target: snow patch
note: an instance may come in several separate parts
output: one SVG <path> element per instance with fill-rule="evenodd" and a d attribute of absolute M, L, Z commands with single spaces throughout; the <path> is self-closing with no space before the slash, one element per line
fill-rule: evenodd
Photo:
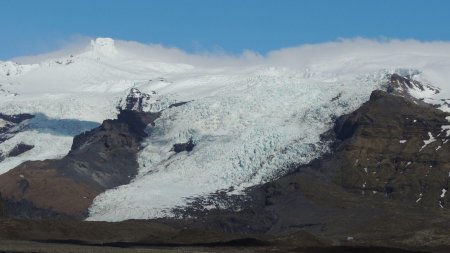
<path fill-rule="evenodd" d="M 433 136 L 431 132 L 428 132 L 429 138 L 428 140 L 423 140 L 424 142 L 424 144 L 419 151 L 419 152 L 425 148 L 426 146 L 435 141 L 437 140 L 433 137 Z"/>
<path fill-rule="evenodd" d="M 447 191 L 446 189 L 442 189 L 442 192 L 440 196 L 442 198 L 444 198 Z"/>
<path fill-rule="evenodd" d="M 10 125 L 10 122 L 6 121 L 2 119 L 0 119 L 0 128 L 6 127 L 6 126 Z"/>
<path fill-rule="evenodd" d="M 450 125 L 442 125 L 441 127 L 442 131 L 446 131 L 446 137 L 449 137 L 450 135 Z"/>

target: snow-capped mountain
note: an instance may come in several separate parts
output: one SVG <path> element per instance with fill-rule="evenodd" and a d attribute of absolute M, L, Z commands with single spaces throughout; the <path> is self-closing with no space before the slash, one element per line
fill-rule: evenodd
<path fill-rule="evenodd" d="M 151 133 L 142 143 L 142 149 L 138 154 L 139 172 L 130 183 L 107 191 L 96 197 L 90 209 L 89 219 L 112 221 L 173 216 L 172 208 L 187 205 L 192 197 L 203 196 L 225 189 L 230 194 L 238 194 L 247 187 L 263 183 L 286 172 L 291 164 L 305 164 L 327 152 L 329 147 L 326 140 L 321 139 L 321 135 L 332 127 L 335 118 L 355 110 L 368 100 L 373 89 L 384 89 L 390 75 L 396 73 L 413 81 L 394 87 L 400 95 L 421 99 L 428 103 L 438 104 L 442 110 L 448 110 L 446 100 L 450 93 L 446 80 L 450 80 L 447 69 L 450 65 L 449 45 L 413 42 L 391 42 L 379 43 L 361 40 L 340 42 L 281 50 L 264 57 L 249 53 L 239 57 L 188 54 L 175 49 L 143 45 L 104 38 L 94 40 L 82 51 L 28 64 L 0 62 L 0 113 L 7 115 L 31 114 L 35 116 L 20 123 L 20 131 L 8 132 L 8 139 L 0 142 L 0 153 L 7 154 L 21 143 L 34 147 L 16 156 L 7 156 L 0 164 L 0 173 L 5 173 L 25 161 L 61 158 L 69 152 L 74 136 L 98 126 L 103 120 L 115 118 L 121 109 L 162 113 L 150 129 Z M 173 145 L 192 142 L 196 146 L 190 151 L 174 152 Z M 188 102 L 180 106 L 171 106 L 181 102 Z"/>

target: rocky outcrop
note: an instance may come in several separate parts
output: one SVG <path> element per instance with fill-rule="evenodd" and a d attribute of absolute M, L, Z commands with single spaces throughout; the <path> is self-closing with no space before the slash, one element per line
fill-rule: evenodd
<path fill-rule="evenodd" d="M 410 95 L 411 91 L 428 92 L 436 94 L 440 92 L 439 89 L 429 84 L 425 84 L 414 79 L 410 75 L 403 76 L 394 73 L 388 77 L 389 81 L 387 85 L 386 90 L 388 93 L 392 93 L 398 95 L 405 96 L 412 98 L 414 97 Z"/>
<path fill-rule="evenodd" d="M 129 110 L 142 112 L 147 111 L 149 111 L 151 107 L 151 103 L 150 102 L 152 95 L 154 95 L 157 93 L 153 92 L 150 96 L 150 94 L 143 93 L 139 90 L 136 88 L 131 88 L 129 92 L 125 97 L 120 100 L 118 108 L 120 110 Z"/>
<path fill-rule="evenodd" d="M 195 146 L 195 144 L 191 138 L 188 142 L 184 143 L 180 143 L 174 144 L 172 150 L 177 153 L 179 153 L 185 151 L 189 152 L 193 150 Z"/>
<path fill-rule="evenodd" d="M 20 143 L 12 149 L 7 156 L 12 157 L 18 156 L 34 148 L 34 145 L 29 145 L 24 143 Z"/>
<path fill-rule="evenodd" d="M 138 165 L 136 159 L 136 155 L 140 148 L 140 143 L 146 135 L 145 128 L 150 125 L 159 117 L 160 113 L 146 113 L 131 111 L 121 111 L 117 120 L 106 120 L 100 127 L 75 137 L 73 143 L 71 150 L 67 156 L 58 162 L 57 166 L 62 174 L 86 183 L 102 190 L 113 188 L 119 185 L 126 184 L 137 174 Z"/>

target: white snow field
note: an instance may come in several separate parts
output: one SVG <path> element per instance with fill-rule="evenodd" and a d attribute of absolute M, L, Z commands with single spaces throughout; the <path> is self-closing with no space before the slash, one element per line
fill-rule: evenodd
<path fill-rule="evenodd" d="M 448 110 L 440 99 L 450 98 L 450 88 L 447 84 L 450 77 L 450 43 L 437 42 L 397 41 L 344 40 L 331 43 L 308 45 L 274 51 L 264 56 L 248 51 L 239 56 L 205 53 L 190 54 L 174 48 L 99 38 L 76 52 L 62 51 L 44 56 L 21 58 L 22 63 L 0 62 L 0 114 L 32 113 L 38 116 L 22 124 L 22 131 L 0 145 L 0 152 L 6 153 L 19 143 L 34 144 L 35 148 L 17 157 L 7 158 L 0 163 L 0 173 L 4 173 L 24 161 L 57 158 L 63 156 L 69 151 L 73 136 L 96 126 L 105 119 L 116 117 L 119 100 L 133 87 L 148 93 L 155 91 L 153 111 L 165 109 L 143 145 L 143 149 L 139 154 L 139 173 L 131 183 L 105 192 L 97 197 L 91 207 L 89 220 L 115 221 L 173 216 L 171 209 L 189 204 L 189 198 L 208 195 L 219 190 L 234 188 L 229 194 L 238 194 L 247 187 L 261 183 L 278 176 L 292 163 L 306 163 L 327 151 L 327 143 L 320 140 L 320 135 L 331 128 L 334 117 L 353 111 L 368 99 L 372 91 L 383 86 L 389 73 L 413 76 L 417 80 L 434 85 L 442 91 L 438 95 L 428 91 L 410 90 L 411 94 L 428 102 L 442 104 L 442 110 Z M 176 153 L 171 150 L 174 144 L 188 142 L 191 138 L 196 145 L 193 151 Z M 169 104 L 179 101 L 191 101 L 183 106 L 168 108 Z"/>

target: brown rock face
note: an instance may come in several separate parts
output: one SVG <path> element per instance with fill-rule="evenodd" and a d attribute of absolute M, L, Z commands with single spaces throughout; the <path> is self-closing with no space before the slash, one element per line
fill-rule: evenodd
<path fill-rule="evenodd" d="M 449 154 L 450 150 L 449 137 L 445 128 L 450 124 L 445 118 L 448 114 L 438 110 L 426 104 L 417 104 L 412 100 L 388 94 L 381 91 L 374 91 L 371 100 L 353 113 L 341 118 L 335 128 L 337 137 L 342 141 L 337 148 L 336 157 L 339 161 L 338 175 L 335 179 L 337 183 L 349 190 L 371 195 L 378 194 L 387 198 L 408 203 L 433 207 L 445 206 L 449 199 L 446 193 L 449 186 L 450 158 Z"/>
<path fill-rule="evenodd" d="M 52 212 L 61 213 L 62 216 L 68 215 L 82 216 L 92 202 L 96 195 L 100 193 L 101 189 L 94 187 L 83 182 L 71 179 L 59 174 L 57 168 L 53 167 L 54 161 L 44 161 L 42 162 L 28 162 L 23 164 L 0 177 L 1 192 L 9 201 L 14 202 L 26 201 L 31 203 L 35 208 L 27 211 L 23 210 L 9 210 L 12 216 L 20 216 L 30 218 L 47 218 L 45 214 L 33 214 L 36 208 L 41 209 L 49 210 L 48 217 L 56 216 Z M 23 209 L 18 203 L 11 206 L 19 209 Z"/>

